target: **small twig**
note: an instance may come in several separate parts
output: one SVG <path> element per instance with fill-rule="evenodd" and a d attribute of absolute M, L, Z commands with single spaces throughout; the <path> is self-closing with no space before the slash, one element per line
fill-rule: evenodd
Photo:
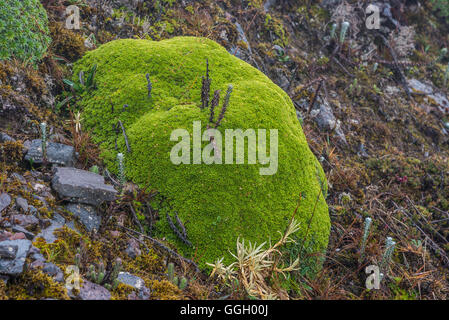
<path fill-rule="evenodd" d="M 311 101 L 309 105 L 308 112 L 307 110 L 307 115 L 309 115 L 316 101 L 320 90 L 322 86 L 324 80 L 322 79 L 321 79 L 318 85 L 312 100 Z"/>
<path fill-rule="evenodd" d="M 107 169 L 104 170 L 106 171 L 104 171 L 107 176 L 108 180 L 109 178 L 113 184 L 117 186 L 120 186 L 120 183 L 113 179 L 111 175 Z"/>
<path fill-rule="evenodd" d="M 221 123 L 222 119 L 223 119 L 228 107 L 231 93 L 232 93 L 233 87 L 232 85 L 229 85 L 227 91 L 223 104 L 223 106 L 216 123 L 215 126 L 215 128 L 219 128 L 218 127 Z"/>
<path fill-rule="evenodd" d="M 140 222 L 134 209 L 132 204 L 130 203 L 129 202 L 129 206 L 131 210 L 133 217 L 134 222 L 137 224 L 141 232 L 141 233 L 145 234 L 144 228 L 142 226 Z"/>
<path fill-rule="evenodd" d="M 178 225 L 181 230 L 182 233 L 185 238 L 187 238 L 187 233 L 184 225 L 180 219 L 177 213 L 176 213 L 175 217 Z"/>
<path fill-rule="evenodd" d="M 345 73 L 352 78 L 356 77 L 348 71 L 334 56 L 332 59 L 338 66 L 340 66 Z"/>
<path fill-rule="evenodd" d="M 122 130 L 123 135 L 125 140 L 125 142 L 127 149 L 128 152 L 131 153 L 131 149 L 129 144 L 128 137 L 127 137 L 125 129 L 121 121 L 119 120 L 118 119 L 118 124 L 119 124 Z"/>
<path fill-rule="evenodd" d="M 180 232 L 176 226 L 174 224 L 169 214 L 167 212 L 166 216 L 170 227 L 173 231 L 178 237 L 183 242 L 187 245 L 189 246 L 193 246 L 191 242 L 186 238 L 186 232 L 184 227 L 181 222 L 180 225 L 182 226 L 183 232 Z M 177 218 L 180 223 L 178 216 Z"/>

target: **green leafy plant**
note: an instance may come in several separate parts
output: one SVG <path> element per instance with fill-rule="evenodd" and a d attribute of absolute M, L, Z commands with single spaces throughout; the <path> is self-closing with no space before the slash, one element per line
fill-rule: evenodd
<path fill-rule="evenodd" d="M 63 79 L 63 82 L 68 85 L 71 89 L 73 93 L 78 94 L 78 95 L 84 92 L 95 88 L 95 76 L 97 68 L 97 64 L 94 64 L 87 73 L 87 77 L 85 79 L 85 75 L 84 71 L 80 71 L 78 75 L 79 77 L 79 83 L 76 83 L 72 81 L 67 79 Z"/>
<path fill-rule="evenodd" d="M 46 52 L 51 41 L 49 35 L 48 18 L 45 10 L 39 0 L 3 0 L 0 6 L 0 60 L 5 60 L 13 58 L 19 59 L 26 64 L 35 64 L 42 59 Z"/>
<path fill-rule="evenodd" d="M 63 79 L 63 82 L 70 87 L 71 94 L 70 94 L 63 100 L 57 104 L 56 108 L 58 110 L 72 100 L 77 97 L 81 95 L 85 92 L 95 89 L 96 86 L 95 77 L 97 69 L 97 65 L 95 63 L 89 70 L 86 75 L 82 70 L 78 73 L 79 83 L 77 83 L 68 79 Z"/>

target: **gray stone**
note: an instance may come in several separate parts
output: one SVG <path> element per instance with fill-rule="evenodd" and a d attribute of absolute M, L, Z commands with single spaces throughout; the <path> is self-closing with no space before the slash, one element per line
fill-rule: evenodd
<path fill-rule="evenodd" d="M 17 197 L 15 201 L 18 208 L 19 209 L 26 213 L 27 212 L 28 212 L 29 207 L 28 202 L 27 200 L 21 197 Z"/>
<path fill-rule="evenodd" d="M 428 100 L 429 104 L 436 104 L 439 110 L 443 113 L 449 113 L 449 101 L 443 93 L 435 91 L 432 85 L 424 83 L 416 79 L 410 79 L 406 81 L 408 82 L 410 89 L 416 92 L 424 93 L 431 100 Z"/>
<path fill-rule="evenodd" d="M 125 248 L 125 253 L 132 259 L 136 259 L 137 257 L 141 255 L 141 251 L 139 248 L 139 244 L 133 239 L 129 239 L 128 242 L 128 246 L 126 250 Z"/>
<path fill-rule="evenodd" d="M 16 245 L 9 245 L 0 243 L 0 258 L 5 259 L 15 259 L 18 250 L 18 246 Z"/>
<path fill-rule="evenodd" d="M 53 223 L 47 228 L 42 230 L 35 238 L 43 238 L 46 242 L 47 243 L 54 243 L 57 239 L 58 238 L 54 235 L 54 231 L 63 227 L 64 225 L 65 224 Z"/>
<path fill-rule="evenodd" d="M 23 184 L 26 184 L 27 182 L 25 178 L 21 175 L 17 173 L 14 173 L 10 176 L 14 179 L 19 181 Z"/>
<path fill-rule="evenodd" d="M 8 135 L 4 133 L 1 133 L 0 131 L 0 143 L 9 142 L 15 142 L 16 140 L 12 138 Z"/>
<path fill-rule="evenodd" d="M 131 274 L 127 272 L 120 272 L 117 278 L 117 280 L 121 283 L 132 287 L 138 290 L 138 298 L 144 300 L 145 300 L 149 299 L 151 295 L 151 291 L 146 287 L 144 282 L 141 278 Z"/>
<path fill-rule="evenodd" d="M 67 204 L 66 209 L 79 219 L 79 220 L 86 228 L 90 232 L 94 230 L 98 231 L 101 223 L 101 218 L 96 211 L 94 207 L 88 205 L 80 204 Z"/>
<path fill-rule="evenodd" d="M 111 295 L 109 291 L 105 288 L 99 285 L 93 283 L 86 280 L 84 280 L 80 288 L 80 291 L 78 297 L 81 300 L 109 300 L 111 299 Z"/>
<path fill-rule="evenodd" d="M 11 197 L 6 193 L 2 193 L 1 195 L 0 193 L 0 213 L 6 208 L 10 205 L 11 201 Z"/>
<path fill-rule="evenodd" d="M 83 203 L 98 206 L 105 201 L 114 201 L 117 191 L 110 185 L 106 185 L 103 176 L 88 171 L 71 168 L 63 168 L 61 167 L 56 169 L 56 172 L 52 180 L 52 185 L 55 191 L 58 193 L 61 198 L 67 198 L 68 201 Z"/>
<path fill-rule="evenodd" d="M 16 214 L 18 215 L 14 215 L 12 219 L 13 223 L 17 224 L 25 228 L 29 227 L 31 228 L 35 228 L 39 223 L 39 218 L 38 220 L 35 216 L 22 214 Z"/>
<path fill-rule="evenodd" d="M 347 144 L 345 136 L 341 128 L 340 121 L 337 120 L 333 113 L 332 109 L 328 103 L 325 100 L 324 103 L 319 104 L 319 109 L 314 109 L 311 111 L 311 115 L 314 119 L 320 129 L 324 131 L 330 131 L 334 130 L 337 136 L 343 144 Z"/>
<path fill-rule="evenodd" d="M 32 246 L 29 252 L 29 257 L 30 257 L 32 261 L 36 261 L 45 262 L 46 260 L 42 254 L 41 253 L 39 249 L 33 246 Z"/>
<path fill-rule="evenodd" d="M 131 274 L 127 272 L 120 272 L 117 278 L 117 280 L 121 283 L 132 287 L 139 290 L 143 289 L 144 286 L 145 288 L 145 282 L 139 277 Z"/>
<path fill-rule="evenodd" d="M 23 233 L 28 240 L 33 240 L 35 236 L 35 234 L 27 230 L 21 226 L 16 225 L 12 227 L 12 231 L 16 233 Z"/>
<path fill-rule="evenodd" d="M 52 263 L 45 263 L 42 269 L 42 271 L 55 279 L 55 281 L 59 282 L 63 282 L 64 280 L 64 275 L 62 271 L 59 267 Z"/>
<path fill-rule="evenodd" d="M 14 259 L 0 259 L 0 274 L 4 274 L 12 276 L 16 276 L 22 273 L 27 255 L 31 247 L 31 241 L 22 239 L 18 240 L 8 240 L 0 242 L 0 246 L 8 246 L 10 245 L 18 247 L 17 253 Z"/>
<path fill-rule="evenodd" d="M 48 163 L 61 165 L 64 166 L 73 166 L 75 162 L 75 151 L 73 147 L 67 145 L 51 142 L 47 142 L 46 153 L 46 159 Z M 24 160 L 31 161 L 36 164 L 40 164 L 43 162 L 42 147 L 42 139 L 36 139 L 32 141 Z"/>
<path fill-rule="evenodd" d="M 71 221 L 66 223 L 66 220 L 60 214 L 56 213 L 55 212 L 52 221 L 51 219 L 50 225 L 41 231 L 35 238 L 36 239 L 40 237 L 44 239 L 47 243 L 54 243 L 57 239 L 58 238 L 54 235 L 54 231 L 61 228 L 65 225 L 71 229 L 77 232 L 78 232 L 75 227 L 73 222 Z"/>

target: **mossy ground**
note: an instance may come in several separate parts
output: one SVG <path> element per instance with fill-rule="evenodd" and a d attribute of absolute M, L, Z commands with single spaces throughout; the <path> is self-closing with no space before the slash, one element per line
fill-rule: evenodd
<path fill-rule="evenodd" d="M 116 152 L 124 152 L 127 178 L 142 186 L 158 190 L 166 200 L 160 210 L 160 216 L 177 213 L 186 224 L 187 233 L 194 246 L 193 250 L 183 245 L 169 229 L 165 218 L 161 219 L 157 229 L 172 242 L 176 243 L 183 253 L 195 258 L 202 266 L 223 256 L 229 261 L 228 249 L 233 248 L 238 237 L 261 243 L 270 238 L 274 240 L 278 237 L 278 231 L 284 230 L 301 194 L 303 198 L 297 219 L 301 222 L 301 235 L 306 233 L 313 213 L 309 234 L 316 238 L 315 252 L 321 252 L 326 249 L 330 226 L 327 212 L 325 179 L 319 163 L 310 151 L 290 100 L 286 94 L 259 71 L 242 61 L 230 55 L 223 47 L 208 39 L 191 37 L 180 37 L 158 42 L 143 40 L 122 40 L 111 42 L 89 53 L 76 65 L 75 74 L 82 70 L 86 71 L 97 63 L 96 85 L 97 89 L 85 94 L 80 102 L 86 125 L 92 129 L 97 141 L 102 141 L 103 154 L 110 167 L 115 167 Z M 279 164 L 277 172 L 270 176 L 259 175 L 260 165 L 215 165 L 174 165 L 170 159 L 170 150 L 176 144 L 170 140 L 170 133 L 177 128 L 186 129 L 192 134 L 193 121 L 202 121 L 204 131 L 208 121 L 209 110 L 200 110 L 201 77 L 205 72 L 207 58 L 209 62 L 212 90 L 221 89 L 223 94 L 230 83 L 234 87 L 229 106 L 220 128 L 224 137 L 224 129 L 277 129 L 279 133 Z M 116 135 L 112 129 L 119 119 L 126 126 L 132 153 L 126 153 L 123 135 L 118 137 L 118 151 L 115 146 Z M 150 99 L 147 95 L 147 84 L 145 73 L 149 73 L 153 87 Z M 128 105 L 125 111 L 121 111 L 124 104 Z M 316 212 L 312 209 L 317 201 Z"/>

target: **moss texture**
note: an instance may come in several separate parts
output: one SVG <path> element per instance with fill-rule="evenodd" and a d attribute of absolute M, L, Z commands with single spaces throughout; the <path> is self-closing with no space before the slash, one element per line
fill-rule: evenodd
<path fill-rule="evenodd" d="M 0 60 L 6 60 L 12 58 L 16 58 L 26 63 L 36 64 L 45 54 L 51 41 L 49 35 L 47 14 L 40 1 L 36 0 L 6 0 L 1 2 L 0 13 Z"/>
<path fill-rule="evenodd" d="M 308 240 L 313 238 L 313 252 L 323 252 L 327 247 L 330 225 L 326 201 L 327 185 L 322 168 L 310 150 L 297 118 L 293 105 L 287 94 L 259 71 L 243 61 L 231 55 L 217 43 L 204 38 L 178 37 L 158 42 L 145 40 L 118 40 L 110 42 L 87 54 L 75 64 L 74 81 L 81 70 L 86 73 L 97 63 L 96 89 L 84 93 L 80 102 L 86 127 L 92 129 L 96 140 L 101 144 L 104 158 L 111 169 L 116 169 L 116 153 L 125 153 L 126 178 L 144 187 L 158 190 L 164 200 L 159 209 L 160 220 L 157 229 L 185 255 L 195 258 L 202 266 L 223 256 L 228 263 L 231 257 L 228 250 L 234 250 L 237 236 L 259 243 L 269 240 L 277 240 L 280 231 L 284 230 L 297 204 L 299 193 L 303 195 L 297 217 L 302 226 L 298 239 L 307 233 Z M 257 164 L 222 165 L 190 164 L 173 165 L 170 159 L 170 151 L 177 142 L 170 141 L 171 131 L 181 128 L 188 130 L 191 136 L 193 121 L 200 120 L 205 131 L 210 111 L 201 109 L 201 78 L 205 73 L 207 58 L 210 66 L 211 91 L 221 90 L 222 102 L 228 85 L 232 84 L 234 88 L 226 114 L 219 128 L 224 136 L 224 129 L 278 129 L 278 172 L 270 176 L 259 175 L 259 168 L 268 166 Z M 177 213 L 186 226 L 188 237 L 195 247 L 191 248 L 182 243 L 170 229 L 166 219 L 167 211 L 173 216 Z M 114 127 L 119 119 L 123 123 L 131 145 L 131 153 L 127 153 L 123 134 L 117 135 Z M 149 73 L 153 88 L 149 98 L 145 73 Z M 222 106 L 215 111 L 216 120 Z M 247 150 L 245 150 L 245 163 L 247 163 Z M 124 104 L 128 105 L 125 112 L 122 108 Z"/>

